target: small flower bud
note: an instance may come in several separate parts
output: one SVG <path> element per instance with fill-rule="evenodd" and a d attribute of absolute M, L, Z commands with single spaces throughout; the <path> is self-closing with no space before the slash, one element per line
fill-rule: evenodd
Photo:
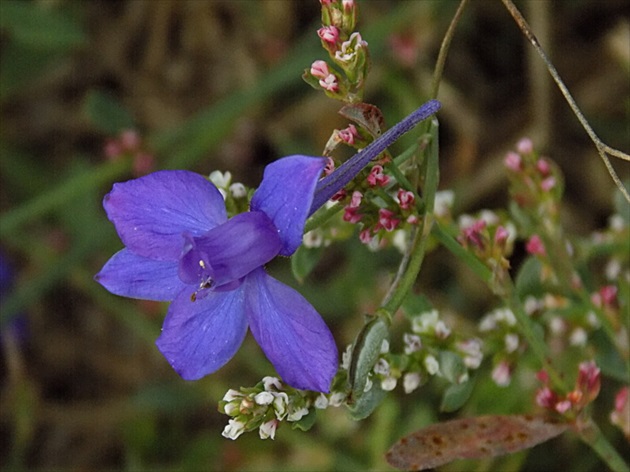
<path fill-rule="evenodd" d="M 265 439 L 270 438 L 273 440 L 275 438 L 275 434 L 279 421 L 276 419 L 274 419 L 261 424 L 259 430 L 259 435 L 261 439 Z"/>
<path fill-rule="evenodd" d="M 505 361 L 500 361 L 494 368 L 491 375 L 492 379 L 498 387 L 506 387 L 510 385 L 511 379 L 511 369 L 509 363 Z"/>
<path fill-rule="evenodd" d="M 404 190 L 403 189 L 399 189 L 397 196 L 399 204 L 401 209 L 406 210 L 411 209 L 414 203 L 415 199 L 413 192 Z"/>
<path fill-rule="evenodd" d="M 391 211 L 386 209 L 379 209 L 379 226 L 389 232 L 393 231 L 397 227 L 400 222 L 400 219 L 394 218 L 395 214 Z"/>
<path fill-rule="evenodd" d="M 506 155 L 504 159 L 504 164 L 506 168 L 514 172 L 520 172 L 522 169 L 522 159 L 520 155 L 510 150 Z"/>
<path fill-rule="evenodd" d="M 384 187 L 389 181 L 389 177 L 383 173 L 383 167 L 380 165 L 375 165 L 371 170 L 367 178 L 368 184 L 373 187 L 378 186 Z"/>
<path fill-rule="evenodd" d="M 409 372 L 404 375 L 403 380 L 403 386 L 405 393 L 409 394 L 415 390 L 419 387 L 422 379 L 421 376 L 418 372 Z"/>
<path fill-rule="evenodd" d="M 538 235 L 534 235 L 526 242 L 526 250 L 529 254 L 543 256 L 546 254 L 544 244 L 541 239 Z"/>
<path fill-rule="evenodd" d="M 518 152 L 523 155 L 532 153 L 533 151 L 533 143 L 531 139 L 529 138 L 521 138 L 517 143 L 516 147 Z"/>
<path fill-rule="evenodd" d="M 245 424 L 242 422 L 231 418 L 222 433 L 222 436 L 226 438 L 234 440 L 238 438 L 245 430 Z"/>

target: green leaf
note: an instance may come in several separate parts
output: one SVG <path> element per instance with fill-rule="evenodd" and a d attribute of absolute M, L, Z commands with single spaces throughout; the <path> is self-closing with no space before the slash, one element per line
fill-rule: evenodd
<path fill-rule="evenodd" d="M 542 295 L 544 291 L 544 288 L 541 282 L 541 265 L 538 259 L 529 256 L 522 265 L 516 277 L 515 284 L 518 295 L 522 298 L 526 295 Z"/>
<path fill-rule="evenodd" d="M 9 38 L 32 49 L 49 50 L 67 50 L 86 44 L 86 36 L 78 23 L 61 11 L 49 8 L 43 8 L 40 4 L 33 2 L 2 0 L 2 13 L 0 17 L 0 29 L 8 33 Z"/>
<path fill-rule="evenodd" d="M 298 421 L 292 423 L 292 429 L 298 429 L 302 431 L 306 431 L 310 430 L 315 423 L 317 415 L 317 411 L 315 408 L 311 408 L 308 414 L 304 416 Z"/>
<path fill-rule="evenodd" d="M 440 406 L 440 411 L 445 412 L 452 412 L 457 410 L 462 407 L 471 396 L 475 383 L 474 379 L 469 380 L 469 381 L 458 384 L 454 384 L 448 387 L 444 392 Z"/>
<path fill-rule="evenodd" d="M 98 91 L 90 91 L 87 95 L 83 104 L 83 111 L 90 121 L 100 130 L 109 135 L 114 135 L 122 130 L 134 127 L 134 120 L 132 116 L 117 99 L 109 94 Z"/>
<path fill-rule="evenodd" d="M 353 403 L 348 406 L 350 417 L 354 420 L 361 420 L 367 418 L 372 413 L 385 397 L 387 393 L 386 391 L 382 390 L 378 382 L 376 382 L 372 385 L 371 389 L 366 392 L 362 392 L 362 395 L 355 399 Z"/>
<path fill-rule="evenodd" d="M 316 266 L 320 259 L 323 253 L 323 248 L 307 248 L 301 245 L 291 258 L 291 266 L 294 277 L 302 284 L 306 278 Z"/>
<path fill-rule="evenodd" d="M 461 356 L 451 351 L 445 350 L 439 351 L 439 357 L 438 361 L 440 366 L 440 370 L 446 379 L 453 384 L 459 384 L 462 377 L 468 371 Z"/>
<path fill-rule="evenodd" d="M 372 370 L 379 356 L 383 340 L 387 339 L 389 332 L 388 325 L 385 320 L 379 317 L 373 319 L 365 325 L 353 343 L 352 356 L 348 373 L 348 379 L 353 397 L 357 400 L 363 395 L 368 376 Z"/>

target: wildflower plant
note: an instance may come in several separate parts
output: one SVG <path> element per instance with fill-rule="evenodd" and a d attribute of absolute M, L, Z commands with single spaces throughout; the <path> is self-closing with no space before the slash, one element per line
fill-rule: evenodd
<path fill-rule="evenodd" d="M 519 414 L 472 417 L 434 425 L 405 437 L 386 454 L 390 465 L 416 471 L 461 458 L 486 458 L 526 449 L 571 429 L 615 471 L 628 468 L 601 432 L 590 413 L 604 386 L 604 375 L 618 388 L 615 402 L 609 406 L 611 423 L 628 436 L 628 305 L 630 297 L 627 202 L 621 202 L 607 229 L 585 239 L 568 235 L 562 227 L 563 174 L 559 166 L 537 150 L 533 140 L 523 137 L 503 159 L 511 203 L 504 209 L 486 209 L 473 214 L 457 214 L 453 189 L 439 190 L 438 103 L 434 98 L 389 128 L 380 108 L 364 101 L 371 60 L 368 40 L 358 30 L 357 0 L 320 0 L 322 25 L 316 33 L 328 57 L 313 61 L 302 76 L 311 87 L 342 103 L 341 114 L 348 124 L 332 131 L 321 156 L 291 155 L 268 164 L 259 187 L 250 189 L 217 170 L 208 177 L 184 170 L 162 170 L 114 186 L 102 202 L 125 247 L 114 255 L 95 277 L 111 293 L 128 297 L 171 302 L 156 345 L 171 366 L 187 381 L 215 373 L 235 355 L 249 330 L 276 370 L 251 387 L 230 388 L 218 405 L 228 419 L 222 435 L 231 440 L 255 430 L 261 439 L 274 439 L 283 425 L 306 431 L 315 425 L 319 411 L 343 407 L 354 421 L 369 417 L 392 391 L 417 396 L 429 382 L 442 389 L 441 412 L 456 412 L 469 402 L 483 377 L 502 390 L 521 385 L 526 397 Z M 401 254 L 401 263 L 378 306 L 368 312 L 353 342 L 339 355 L 337 338 L 305 296 L 266 273 L 265 265 L 278 256 L 289 257 L 297 280 L 306 280 L 327 247 L 354 237 L 375 253 L 393 247 Z M 477 320 L 415 292 L 416 282 L 426 253 L 443 246 L 483 281 L 494 295 L 496 304 Z M 395 156 L 389 148 L 400 136 L 415 128 L 417 143 Z M 431 96 L 437 96 L 440 77 L 452 33 L 451 28 L 440 51 Z M 509 0 L 504 3 L 535 46 L 537 42 Z M 592 136 L 601 155 L 628 157 L 604 145 Z M 340 145 L 353 150 L 354 155 L 345 161 L 334 157 Z M 536 372 L 538 386 L 521 380 Z M 456 26 L 464 0 L 452 25 Z"/>

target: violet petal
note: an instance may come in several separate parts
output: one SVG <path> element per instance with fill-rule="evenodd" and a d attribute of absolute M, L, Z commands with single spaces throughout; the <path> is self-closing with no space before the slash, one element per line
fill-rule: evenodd
<path fill-rule="evenodd" d="M 178 260 L 183 244 L 182 233 L 187 231 L 194 236 L 199 236 L 227 219 L 224 201 L 216 187 L 202 176 L 193 172 L 172 170 L 156 172 L 130 181 L 114 184 L 112 191 L 105 196 L 103 204 L 109 218 L 114 224 L 123 243 L 136 254 L 158 260 Z"/>
<path fill-rule="evenodd" d="M 111 257 L 94 279 L 113 294 L 133 298 L 158 301 L 172 301 L 185 286 L 178 277 L 177 263 L 173 261 L 158 261 L 140 256 L 127 249 L 123 249 Z"/>
<path fill-rule="evenodd" d="M 274 258 L 278 253 L 282 245 L 277 229 L 267 215 L 262 212 L 248 212 L 236 215 L 225 223 L 214 228 L 201 237 L 195 238 L 189 252 L 185 253 L 180 262 L 180 273 L 187 272 L 191 275 L 199 273 L 199 269 L 212 278 L 213 285 L 217 287 L 241 278 Z"/>
<path fill-rule="evenodd" d="M 331 382 L 337 370 L 338 362 L 338 353 L 332 334 L 319 314 L 298 292 L 269 276 L 260 268 L 246 277 L 243 285 L 246 291 L 246 311 L 252 333 L 266 355 L 284 381 L 295 388 L 329 393 Z"/>
<path fill-rule="evenodd" d="M 252 210 L 266 213 L 278 229 L 283 245 L 280 254 L 286 256 L 290 255 L 301 245 L 305 221 L 310 211 L 316 185 L 326 162 L 324 158 L 295 155 L 280 159 L 268 165 L 265 170 L 262 182 L 252 197 L 251 206 Z"/>
<path fill-rule="evenodd" d="M 192 301 L 192 297 L 196 287 L 190 287 L 181 292 L 170 306 L 162 328 L 162 333 L 156 342 L 157 347 L 179 375 L 186 380 L 196 380 L 219 369 L 231 359 L 241 345 L 247 330 L 247 322 L 244 313 L 244 298 L 242 287 L 232 291 L 222 292 L 205 291 L 204 296 Z"/>

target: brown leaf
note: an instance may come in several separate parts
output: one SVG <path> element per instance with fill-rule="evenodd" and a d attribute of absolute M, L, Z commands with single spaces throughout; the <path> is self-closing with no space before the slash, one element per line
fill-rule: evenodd
<path fill-rule="evenodd" d="M 379 108 L 373 105 L 365 103 L 358 103 L 356 104 L 349 104 L 344 106 L 339 110 L 339 114 L 348 119 L 355 122 L 370 133 L 375 139 L 381 135 L 384 125 L 384 119 L 382 113 Z"/>
<path fill-rule="evenodd" d="M 479 459 L 493 457 L 527 449 L 561 434 L 568 428 L 567 424 L 557 422 L 540 416 L 524 415 L 490 415 L 459 419 L 431 425 L 404 437 L 387 452 L 386 459 L 390 465 L 399 469 L 418 471 L 436 467 L 458 459 Z"/>

